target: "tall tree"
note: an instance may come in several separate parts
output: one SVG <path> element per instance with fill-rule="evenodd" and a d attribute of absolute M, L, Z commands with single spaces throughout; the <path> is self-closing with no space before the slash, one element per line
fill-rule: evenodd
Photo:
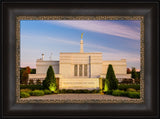
<path fill-rule="evenodd" d="M 22 83 L 27 85 L 28 81 L 28 73 L 29 75 L 31 71 L 30 67 L 27 66 L 23 72 L 21 77 L 21 81 Z"/>
<path fill-rule="evenodd" d="M 55 76 L 54 71 L 51 65 L 50 65 L 47 71 L 47 75 L 45 79 L 44 81 L 43 79 L 43 86 L 45 89 L 49 89 L 50 85 L 54 83 L 56 86 L 56 80 Z"/>
<path fill-rule="evenodd" d="M 138 79 L 138 74 L 137 76 L 136 68 L 134 67 L 132 68 L 131 77 L 134 79 Z"/>
<path fill-rule="evenodd" d="M 118 88 L 118 80 L 116 78 L 113 68 L 111 64 L 109 64 L 106 76 L 106 80 L 108 80 L 109 84 L 108 82 L 108 86 L 109 90 L 114 90 Z"/>

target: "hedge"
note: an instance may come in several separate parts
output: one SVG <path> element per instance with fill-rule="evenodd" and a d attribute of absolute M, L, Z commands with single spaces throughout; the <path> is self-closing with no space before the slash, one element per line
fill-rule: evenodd
<path fill-rule="evenodd" d="M 140 93 L 138 92 L 128 92 L 128 97 L 133 98 L 140 98 Z"/>
<path fill-rule="evenodd" d="M 31 95 L 34 96 L 43 96 L 44 95 L 44 91 L 42 90 L 35 90 L 31 92 Z"/>
<path fill-rule="evenodd" d="M 113 96 L 128 96 L 128 92 L 120 90 L 114 90 L 112 93 Z"/>
<path fill-rule="evenodd" d="M 41 85 L 20 85 L 20 89 L 25 89 L 38 90 L 43 90 L 43 86 Z"/>
<path fill-rule="evenodd" d="M 128 88 L 127 91 L 130 92 L 136 92 L 136 90 L 132 88 Z"/>
<path fill-rule="evenodd" d="M 138 84 L 128 84 L 130 85 L 125 84 L 121 84 L 119 85 L 118 86 L 119 91 L 120 90 L 124 90 L 125 92 L 128 88 L 132 88 L 136 90 L 140 90 L 140 85 Z"/>
<path fill-rule="evenodd" d="M 133 98 L 140 98 L 140 92 L 132 92 L 120 90 L 114 90 L 112 93 L 113 96 L 123 96 Z"/>
<path fill-rule="evenodd" d="M 52 91 L 45 89 L 44 92 L 44 94 L 52 94 Z"/>
<path fill-rule="evenodd" d="M 106 94 L 111 95 L 112 95 L 113 90 L 108 90 L 106 93 Z"/>
<path fill-rule="evenodd" d="M 25 98 L 30 97 L 30 94 L 26 92 L 20 92 L 20 98 Z"/>

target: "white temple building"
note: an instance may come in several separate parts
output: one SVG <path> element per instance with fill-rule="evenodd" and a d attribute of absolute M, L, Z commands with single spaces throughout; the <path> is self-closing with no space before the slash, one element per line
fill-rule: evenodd
<path fill-rule="evenodd" d="M 80 48 L 80 52 L 66 52 L 60 53 L 60 59 L 59 61 L 49 60 L 44 60 L 44 54 L 42 54 L 42 58 L 36 60 L 36 74 L 29 74 L 29 80 L 33 80 L 35 82 L 36 80 L 40 80 L 41 82 L 45 79 L 47 71 L 49 66 L 52 65 L 55 73 L 55 77 L 59 79 L 59 89 L 98 89 L 100 84 L 100 78 L 105 78 L 107 72 L 108 66 L 110 63 L 113 67 L 116 77 L 120 83 L 125 77 L 125 79 L 129 79 L 131 78 L 131 74 L 127 74 L 126 68 L 127 69 L 126 59 L 111 61 L 102 60 L 102 53 L 100 52 L 84 52 L 83 49 L 83 37 L 81 34 Z"/>

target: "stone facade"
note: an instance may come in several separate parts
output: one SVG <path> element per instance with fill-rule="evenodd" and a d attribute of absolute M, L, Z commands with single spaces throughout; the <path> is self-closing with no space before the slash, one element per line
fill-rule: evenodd
<path fill-rule="evenodd" d="M 37 60 L 36 63 L 36 74 L 29 74 L 29 80 L 38 80 L 38 79 L 42 81 L 44 80 L 47 72 L 47 70 L 50 65 L 52 66 L 55 73 L 56 78 L 59 78 L 59 88 L 61 89 L 65 88 L 70 89 L 70 88 L 77 89 L 97 89 L 99 86 L 99 78 L 105 78 L 107 72 L 108 66 L 110 63 L 112 65 L 117 79 L 120 83 L 124 78 L 131 78 L 131 76 L 130 74 L 126 74 L 127 65 L 126 63 L 126 59 L 124 59 L 113 61 L 103 61 L 102 58 L 102 53 L 95 52 L 89 53 L 91 52 L 84 52 L 83 49 L 83 41 L 81 38 L 80 47 L 80 52 L 74 53 L 67 53 L 69 52 L 64 53 L 60 53 L 60 61 L 55 61 L 49 60 L 47 61 L 43 60 L 44 56 L 44 54 L 42 54 L 42 58 Z"/>

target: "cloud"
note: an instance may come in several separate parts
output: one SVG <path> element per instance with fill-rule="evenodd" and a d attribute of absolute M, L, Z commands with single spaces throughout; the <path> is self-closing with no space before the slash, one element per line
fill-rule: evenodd
<path fill-rule="evenodd" d="M 103 60 L 115 60 L 126 59 L 127 61 L 127 66 L 130 67 L 134 66 L 138 68 L 140 67 L 140 55 L 139 55 L 136 53 L 131 53 L 126 51 L 122 51 L 117 49 L 115 49 L 108 47 L 94 44 L 90 43 L 87 43 L 83 45 L 85 47 L 84 51 L 87 50 L 90 52 L 102 52 L 103 56 Z M 52 37 L 46 36 L 42 36 L 38 35 L 38 36 L 29 34 L 31 35 L 23 35 L 22 34 L 21 39 L 28 39 L 33 40 L 38 39 L 38 41 L 42 43 L 46 42 L 50 44 L 54 43 L 67 44 L 79 46 L 81 44 L 78 42 L 67 39 L 64 40 L 64 39 Z M 41 55 L 36 53 L 40 53 L 40 48 L 37 52 L 37 49 L 29 49 L 31 50 L 24 49 L 24 51 L 22 55 L 22 59 L 21 66 L 25 66 L 30 65 L 33 67 L 35 67 L 35 63 L 36 57 L 30 56 L 32 55 L 37 56 L 37 57 Z M 25 56 L 27 56 L 28 59 L 27 60 Z M 55 58 L 58 59 L 60 58 Z M 52 52 L 51 50 L 50 52 Z M 58 55 L 57 57 L 59 57 Z"/>
<path fill-rule="evenodd" d="M 79 29 L 86 30 L 90 31 L 95 32 L 106 34 L 107 34 L 120 37 L 127 38 L 134 40 L 140 40 L 140 29 L 141 28 L 137 27 L 137 22 L 132 22 L 132 25 L 130 26 L 119 24 L 112 21 L 95 21 L 91 20 L 93 21 L 81 20 L 73 20 L 75 21 L 69 20 L 58 20 L 56 21 L 46 21 L 46 22 L 54 24 L 62 25 L 64 26 L 71 27 Z M 135 27 L 133 27 L 133 24 L 135 24 Z"/>

